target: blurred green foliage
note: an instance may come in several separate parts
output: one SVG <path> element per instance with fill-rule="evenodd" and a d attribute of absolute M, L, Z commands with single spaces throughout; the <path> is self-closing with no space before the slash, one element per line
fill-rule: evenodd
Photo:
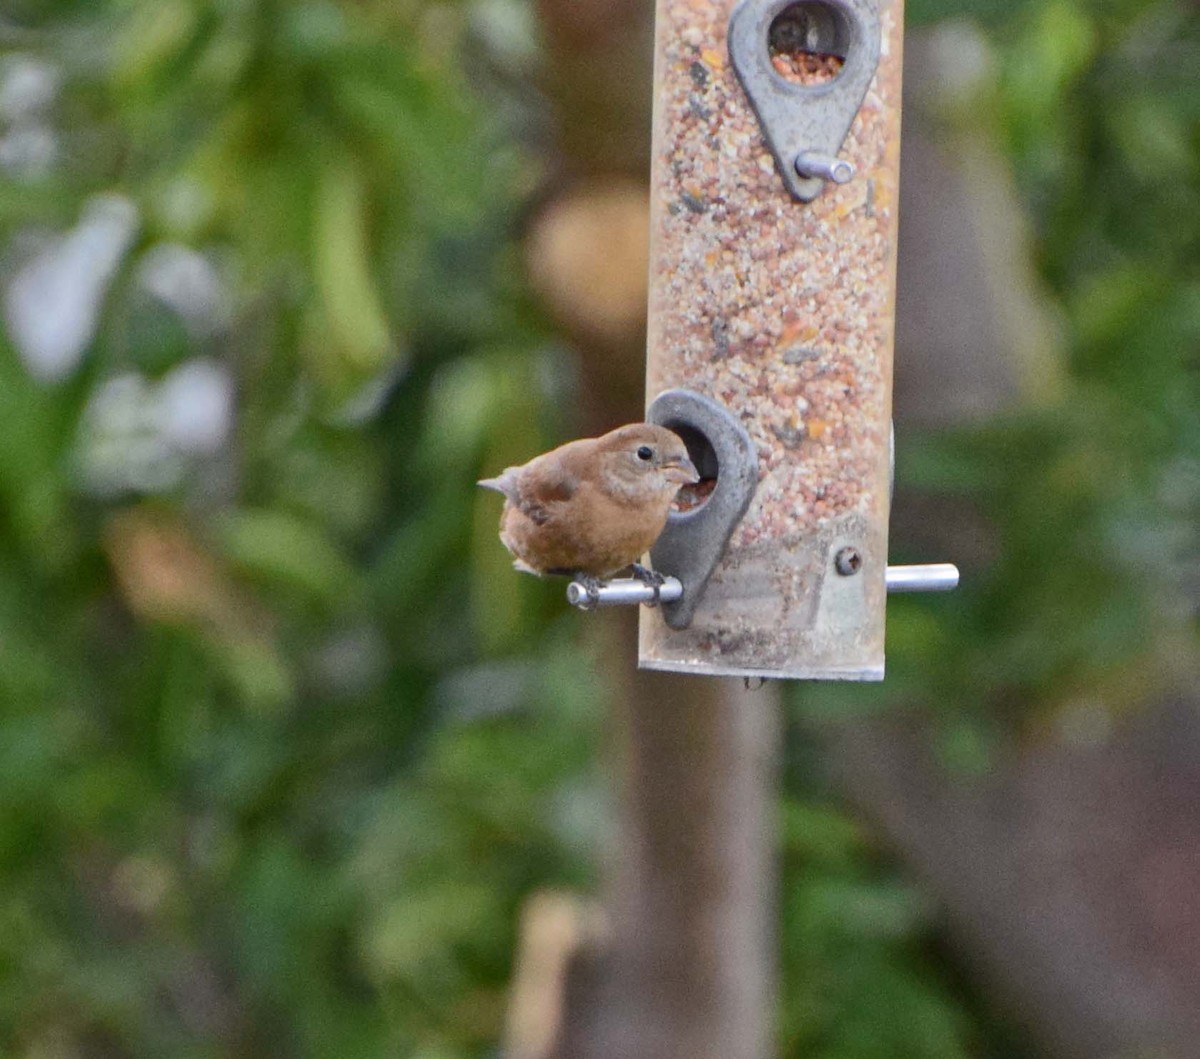
<path fill-rule="evenodd" d="M 509 575 L 502 549 L 473 547 L 496 510 L 475 496 L 480 462 L 537 450 L 549 440 L 540 392 L 547 338 L 515 282 L 510 235 L 528 165 L 464 88 L 454 52 L 466 15 L 462 8 L 256 0 L 114 2 L 7 7 L 5 63 L 38 61 L 63 83 L 45 118 L 59 140 L 58 164 L 0 184 L 0 222 L 9 238 L 72 229 L 96 194 L 117 192 L 137 208 L 137 235 L 107 291 L 78 368 L 51 385 L 35 380 L 15 343 L 0 339 L 0 725 L 5 813 L 0 836 L 0 1047 L 10 1055 L 475 1055 L 499 1034 L 518 904 L 534 885 L 586 886 L 604 802 L 594 772 L 596 692 L 563 671 L 589 665 L 577 646 L 547 622 L 546 595 Z M 147 405 L 180 367 L 199 359 L 226 372 L 235 395 L 233 420 L 219 447 L 190 455 L 156 486 L 91 473 L 164 446 Z M 146 262 L 165 245 L 199 252 L 225 292 L 225 310 L 201 327 L 145 281 Z M 108 381 L 133 374 L 146 427 L 135 437 L 105 424 L 96 404 Z M 9 261 L 10 277 L 51 242 Z"/>
<path fill-rule="evenodd" d="M 42 382 L 10 335 L 0 335 L 0 1048 L 16 1056 L 453 1056 L 488 1054 L 498 1040 L 519 902 L 538 886 L 589 887 L 608 816 L 595 748 L 604 686 L 554 591 L 513 576 L 494 538 L 496 505 L 475 494 L 474 478 L 541 449 L 564 431 L 553 411 L 570 368 L 520 289 L 512 231 L 537 167 L 467 86 L 460 61 L 471 5 L 363 0 L 14 0 L 0 17 L 3 64 L 35 59 L 62 81 L 40 118 L 57 138 L 56 162 L 0 181 L 0 275 L 6 282 L 78 224 L 98 194 L 118 193 L 137 210 L 136 233 L 103 293 L 77 367 Z M 1174 570 L 1196 558 L 1196 349 L 1200 347 L 1197 13 L 1181 2 L 1025 5 L 996 30 L 1004 67 L 985 114 L 1008 138 L 1039 234 L 1040 269 L 1069 320 L 1070 385 L 1053 406 L 953 438 L 931 438 L 901 449 L 901 479 L 972 498 L 997 525 L 999 555 L 980 585 L 950 600 L 894 608 L 887 700 L 941 704 L 979 728 L 983 705 L 1052 700 L 1153 666 Z M 882 861 L 863 832 L 812 790 L 808 768 L 784 806 L 783 1041 L 786 1054 L 846 1059 L 975 1055 L 976 1016 L 930 953 L 927 909 Z M 196 360 L 224 371 L 233 395 L 232 421 L 216 446 L 170 449 L 152 407 Z M 164 246 L 196 253 L 224 294 L 198 324 L 185 305 L 199 287 L 191 272 L 182 298 L 163 297 L 144 271 Z M 129 382 L 141 426 L 125 434 L 104 417 L 113 379 Z"/>
<path fill-rule="evenodd" d="M 813 799 L 785 803 L 783 817 L 783 893 L 781 915 L 783 994 L 781 1017 L 782 1055 L 811 1059 L 880 1059 L 897 1056 L 961 1059 L 977 1054 L 978 1027 L 962 998 L 954 995 L 926 944 L 931 909 L 916 889 L 900 884 L 863 831 L 841 811 Z"/>

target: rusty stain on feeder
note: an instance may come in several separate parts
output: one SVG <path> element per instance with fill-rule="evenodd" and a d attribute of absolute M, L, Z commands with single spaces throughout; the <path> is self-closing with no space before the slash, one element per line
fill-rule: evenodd
<path fill-rule="evenodd" d="M 832 183 L 811 203 L 798 202 L 785 189 L 755 116 L 729 61 L 725 38 L 735 0 L 658 0 L 651 231 L 651 281 L 646 400 L 670 388 L 686 388 L 715 400 L 739 419 L 758 450 L 759 482 L 749 509 L 737 525 L 688 629 L 670 629 L 656 611 L 641 614 L 640 665 L 649 668 L 711 674 L 873 680 L 883 677 L 894 288 L 901 75 L 902 5 L 881 0 L 882 38 L 878 68 L 839 155 L 854 165 L 857 176 L 844 186 Z M 786 60 L 792 70 L 837 74 L 836 64 L 818 55 L 811 62 Z M 861 558 L 854 577 L 839 575 L 835 557 L 849 547 Z"/>

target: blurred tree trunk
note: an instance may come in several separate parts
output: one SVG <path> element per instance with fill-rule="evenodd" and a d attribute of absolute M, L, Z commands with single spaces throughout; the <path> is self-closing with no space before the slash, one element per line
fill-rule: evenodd
<path fill-rule="evenodd" d="M 612 712 L 620 788 L 619 829 L 609 885 L 607 942 L 579 954 L 567 979 L 558 1043 L 547 1053 L 566 1059 L 764 1059 L 771 1050 L 773 955 L 773 857 L 778 695 L 774 687 L 746 693 L 738 683 L 635 671 L 634 612 L 593 615 L 611 672 L 620 673 Z M 569 182 L 534 220 L 527 253 L 533 280 L 581 352 L 584 427 L 595 432 L 643 417 L 648 209 L 647 205 L 654 5 L 637 0 L 538 0 L 548 51 L 549 80 Z"/>
<path fill-rule="evenodd" d="M 637 1056 L 643 1059 L 762 1059 L 771 1053 L 774 877 L 774 817 L 778 697 L 774 688 L 745 692 L 739 683 L 665 674 L 632 674 L 619 705 L 619 737 L 625 760 L 613 913 L 615 990 L 596 1056 Z M 627 658 L 635 651 L 628 621 L 613 644 Z"/>
<path fill-rule="evenodd" d="M 568 175 L 588 177 L 624 174 L 643 181 L 648 171 L 651 118 L 651 76 L 653 56 L 654 10 L 653 0 L 535 0 L 546 41 L 546 87 L 556 112 L 561 158 Z"/>
<path fill-rule="evenodd" d="M 1200 802 L 1200 712 L 1195 701 L 1179 700 L 1150 709 L 1127 725 L 1120 739 L 1073 746 L 1046 743 L 1025 747 L 976 780 L 950 776 L 931 750 L 932 735 L 926 723 L 883 721 L 836 730 L 829 759 L 848 796 L 880 823 L 888 838 L 940 899 L 947 928 L 973 971 L 989 984 L 989 992 L 1048 1054 L 1065 1059 L 1113 1059 L 1132 1056 L 1190 1059 L 1200 1055 L 1200 899 L 1195 883 L 1200 847 L 1196 807 Z"/>
<path fill-rule="evenodd" d="M 618 685 L 613 714 L 620 769 L 620 811 L 616 845 L 607 858 L 610 873 L 604 913 L 598 914 L 578 900 L 541 894 L 525 911 L 510 1016 L 506 1059 L 764 1059 L 772 1053 L 775 877 L 773 825 L 779 738 L 777 693 L 770 687 L 750 692 L 733 682 L 634 672 L 628 664 L 634 650 L 631 614 L 600 617 L 607 656 L 627 675 Z"/>

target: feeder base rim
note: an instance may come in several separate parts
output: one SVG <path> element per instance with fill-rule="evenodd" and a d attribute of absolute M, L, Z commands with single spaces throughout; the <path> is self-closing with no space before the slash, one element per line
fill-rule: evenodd
<path fill-rule="evenodd" d="M 703 662 L 684 662 L 639 658 L 638 669 L 698 676 L 763 678 L 773 680 L 833 680 L 857 682 L 880 682 L 885 678 L 885 667 L 881 664 L 876 666 L 816 667 L 803 667 L 795 669 L 773 670 L 744 667 L 714 665 Z"/>

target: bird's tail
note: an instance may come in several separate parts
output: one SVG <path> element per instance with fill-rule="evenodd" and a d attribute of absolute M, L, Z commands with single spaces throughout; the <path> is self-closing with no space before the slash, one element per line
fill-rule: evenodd
<path fill-rule="evenodd" d="M 498 492 L 515 502 L 517 494 L 515 480 L 510 468 L 504 471 L 500 476 L 480 480 L 476 483 L 481 487 Z"/>

